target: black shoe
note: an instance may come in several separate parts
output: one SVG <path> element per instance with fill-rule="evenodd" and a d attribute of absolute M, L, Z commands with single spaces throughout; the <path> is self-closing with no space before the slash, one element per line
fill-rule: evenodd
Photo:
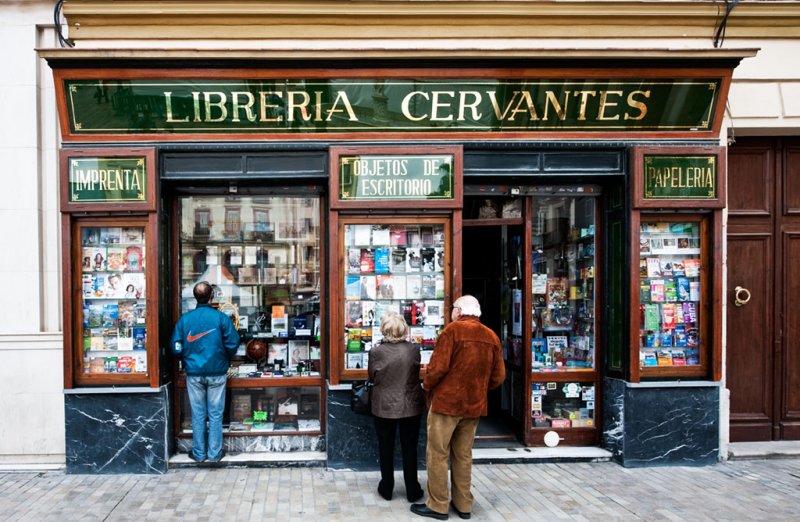
<path fill-rule="evenodd" d="M 433 518 L 441 520 L 447 520 L 450 516 L 446 513 L 442 514 L 434 511 L 429 508 L 426 504 L 411 504 L 410 511 L 420 516 Z"/>
<path fill-rule="evenodd" d="M 191 451 L 188 454 L 189 458 L 194 461 L 198 463 L 202 463 L 203 462 L 206 460 L 205 458 L 201 459 L 197 458 Z"/>
<path fill-rule="evenodd" d="M 209 459 L 208 462 L 214 463 L 218 463 L 226 456 L 226 452 L 223 450 L 220 454 L 220 456 L 216 459 Z"/>
<path fill-rule="evenodd" d="M 393 494 L 392 491 L 388 491 L 388 492 L 384 490 L 379 486 L 377 490 L 380 496 L 384 499 L 391 502 Z"/>
<path fill-rule="evenodd" d="M 451 501 L 450 505 L 452 508 L 461 519 L 470 519 L 471 517 L 471 512 L 462 512 L 458 510 L 452 501 Z"/>
<path fill-rule="evenodd" d="M 420 487 L 420 489 L 410 494 L 407 494 L 407 500 L 412 503 L 416 503 L 424 497 L 424 492 Z"/>

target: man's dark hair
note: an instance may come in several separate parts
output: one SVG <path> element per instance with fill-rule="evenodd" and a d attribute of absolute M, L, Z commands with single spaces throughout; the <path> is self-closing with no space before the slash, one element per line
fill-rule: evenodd
<path fill-rule="evenodd" d="M 213 290 L 211 286 L 208 282 L 203 281 L 194 285 L 193 293 L 195 298 L 199 304 L 207 304 L 210 300 L 212 296 Z"/>

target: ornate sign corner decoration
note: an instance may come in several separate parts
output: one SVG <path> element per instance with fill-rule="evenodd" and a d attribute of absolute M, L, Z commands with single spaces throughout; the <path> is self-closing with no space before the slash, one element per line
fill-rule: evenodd
<path fill-rule="evenodd" d="M 104 158 L 90 157 L 70 158 L 68 177 L 68 198 L 70 202 L 91 203 L 122 203 L 147 201 L 147 191 L 146 162 L 144 157 L 110 157 Z"/>
<path fill-rule="evenodd" d="M 645 200 L 713 200 L 718 198 L 718 182 L 717 155 L 645 155 L 643 159 L 644 169 L 643 195 Z"/>
<path fill-rule="evenodd" d="M 450 201 L 454 199 L 454 154 L 384 155 L 345 155 L 339 158 L 339 197 L 341 201 L 389 201 L 410 200 L 433 201 Z"/>

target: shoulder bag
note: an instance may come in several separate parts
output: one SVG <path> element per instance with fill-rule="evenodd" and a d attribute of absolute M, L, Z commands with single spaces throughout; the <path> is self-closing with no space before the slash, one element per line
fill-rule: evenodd
<path fill-rule="evenodd" d="M 357 414 L 368 415 L 372 415 L 371 410 L 371 394 L 373 382 L 368 380 L 363 382 L 354 382 L 351 391 L 351 400 L 350 405 L 353 412 Z"/>

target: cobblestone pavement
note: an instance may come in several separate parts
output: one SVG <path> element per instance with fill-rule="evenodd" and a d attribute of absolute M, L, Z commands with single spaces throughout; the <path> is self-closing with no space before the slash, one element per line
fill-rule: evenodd
<path fill-rule="evenodd" d="M 401 485 L 390 503 L 376 494 L 378 472 L 328 471 L 322 468 L 247 469 L 243 468 L 194 468 L 172 470 L 165 475 L 68 475 L 58 472 L 0 474 L 0 520 L 68 521 L 89 520 L 191 520 L 348 521 L 425 520 L 410 513 Z M 473 467 L 474 519 L 504 521 L 573 520 L 800 520 L 800 459 L 734 461 L 706 467 L 665 467 L 628 469 L 612 463 L 484 464 Z M 453 512 L 449 519 L 459 520 Z M 402 484 L 399 472 L 395 480 Z"/>

